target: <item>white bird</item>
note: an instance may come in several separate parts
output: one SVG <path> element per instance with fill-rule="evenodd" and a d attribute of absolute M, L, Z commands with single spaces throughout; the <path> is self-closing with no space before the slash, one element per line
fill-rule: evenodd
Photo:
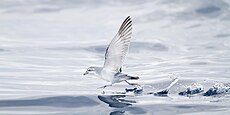
<path fill-rule="evenodd" d="M 124 21 L 118 31 L 118 32 L 112 40 L 106 50 L 105 57 L 104 66 L 102 67 L 89 67 L 85 73 L 83 75 L 91 74 L 96 76 L 106 81 L 110 82 L 111 83 L 100 88 L 104 88 L 108 86 L 112 86 L 114 83 L 118 83 L 124 81 L 128 83 L 130 85 L 137 85 L 133 83 L 130 83 L 126 80 L 136 80 L 140 78 L 136 76 L 130 76 L 126 74 L 122 73 L 122 67 L 124 60 L 129 48 L 131 38 L 132 30 L 132 21 L 130 16 L 128 16 Z"/>

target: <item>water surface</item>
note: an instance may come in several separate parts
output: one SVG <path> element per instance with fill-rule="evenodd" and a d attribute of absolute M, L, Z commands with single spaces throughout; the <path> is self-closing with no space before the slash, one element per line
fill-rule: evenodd
<path fill-rule="evenodd" d="M 196 0 L 192 1 L 180 0 L 170 0 L 140 1 L 136 0 L 132 1 L 114 1 L 98 0 L 94 1 L 52 0 L 42 0 L 38 1 L 24 0 L 19 0 L 13 1 L 1 0 L 0 6 L 0 114 L 29 115 L 29 114 L 60 115 L 66 114 L 77 115 L 82 114 L 119 115 L 144 114 L 148 115 L 161 114 L 185 114 L 200 115 L 204 114 L 217 115 L 221 114 L 226 115 L 230 112 L 230 97 L 228 92 L 220 94 L 207 96 L 202 95 L 216 84 L 225 87 L 230 87 L 230 25 L 229 0 Z M 109 84 L 92 76 L 82 76 L 88 66 L 99 66 L 103 64 L 105 50 L 110 41 L 116 33 L 121 23 L 129 14 L 133 20 L 133 32 L 130 50 L 124 65 L 123 71 L 131 75 L 136 75 L 140 76 L 139 84 L 143 85 L 144 89 L 143 93 L 139 94 L 135 94 L 131 92 L 124 94 L 126 88 L 134 88 L 124 83 L 116 84 L 112 87 L 105 89 L 105 94 L 102 94 L 102 90 L 96 88 Z M 203 86 L 205 92 L 187 96 L 182 96 L 177 94 L 194 83 L 198 83 Z M 158 91 L 168 86 L 175 77 L 179 79 L 178 83 L 171 87 L 167 96 L 157 96 L 150 93 Z"/>

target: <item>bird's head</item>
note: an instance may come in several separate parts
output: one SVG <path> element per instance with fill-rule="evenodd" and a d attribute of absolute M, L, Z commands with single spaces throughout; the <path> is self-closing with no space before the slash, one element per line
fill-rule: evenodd
<path fill-rule="evenodd" d="M 95 73 L 95 67 L 90 67 L 88 68 L 87 68 L 86 72 L 82 75 L 93 74 Z"/>

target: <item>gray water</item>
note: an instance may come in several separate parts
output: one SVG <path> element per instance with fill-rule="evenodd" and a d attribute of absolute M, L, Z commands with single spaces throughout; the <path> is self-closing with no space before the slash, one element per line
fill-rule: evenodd
<path fill-rule="evenodd" d="M 195 115 L 201 115 L 205 114 L 214 115 L 226 115 L 230 113 L 230 96 L 227 90 L 220 94 L 216 94 L 208 96 L 203 96 L 205 92 L 216 85 L 221 88 L 228 88 L 230 84 L 230 6 L 229 0 L 194 0 L 190 1 L 184 0 L 146 0 L 142 1 L 136 0 L 130 0 L 126 1 L 118 0 L 95 0 L 93 1 L 87 0 L 16 0 L 12 1 L 8 0 L 0 0 L 0 114 L 7 115 L 79 115 L 94 114 L 103 115 L 131 115 L 135 114 L 156 115 L 178 114 Z M 109 83 L 91 76 L 86 77 L 82 75 L 88 66 L 98 66 L 103 65 L 105 49 L 117 31 L 121 23 L 129 14 L 133 20 L 133 31 L 132 40 L 129 53 L 125 61 L 123 72 L 133 75 L 141 76 L 137 82 L 143 86 L 143 92 L 138 94 L 131 92 L 124 93 L 126 88 L 134 88 L 124 83 L 120 83 L 108 88 L 104 90 L 105 94 L 102 94 L 103 90 L 97 88 Z M 193 95 L 179 95 L 178 93 L 184 91 L 193 84 L 200 84 L 204 89 L 204 91 Z M 159 91 L 166 87 L 171 83 L 173 78 L 178 78 L 178 83 L 171 87 L 168 95 L 162 96 L 157 96 L 151 93 Z"/>

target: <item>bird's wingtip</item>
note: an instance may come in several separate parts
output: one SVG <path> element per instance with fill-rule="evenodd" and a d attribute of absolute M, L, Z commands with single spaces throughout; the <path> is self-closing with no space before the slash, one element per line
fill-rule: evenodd
<path fill-rule="evenodd" d="M 135 76 L 131 76 L 130 79 L 133 80 L 138 80 L 140 78 L 137 76 L 133 77 Z"/>

